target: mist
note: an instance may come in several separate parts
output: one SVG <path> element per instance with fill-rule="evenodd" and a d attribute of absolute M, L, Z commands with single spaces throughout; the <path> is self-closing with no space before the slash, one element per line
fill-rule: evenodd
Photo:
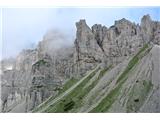
<path fill-rule="evenodd" d="M 123 18 L 125 18 L 133 22 L 139 23 L 142 16 L 149 13 L 153 20 L 160 20 L 160 8 L 156 7 L 139 7 L 129 8 L 126 7 L 122 8 L 3 8 L 2 11 L 2 26 L 3 43 L 1 43 L 2 49 L 3 58 L 5 58 L 14 57 L 18 55 L 18 53 L 24 49 L 33 49 L 38 45 L 39 41 L 42 41 L 47 31 L 51 31 L 54 30 L 55 34 L 50 35 L 56 38 L 53 40 L 53 44 L 49 45 L 48 49 L 53 48 L 57 49 L 64 46 L 64 45 L 73 44 L 75 38 L 76 32 L 75 22 L 79 21 L 79 19 L 86 19 L 87 24 L 91 27 L 94 24 L 99 23 L 107 26 L 108 27 L 114 24 L 114 21 Z M 55 32 L 58 31 L 60 32 Z"/>
<path fill-rule="evenodd" d="M 73 46 L 73 41 L 75 40 L 68 35 L 61 31 L 57 29 L 50 29 L 52 30 L 48 30 L 44 36 L 42 41 L 40 41 L 38 46 L 40 46 L 43 50 L 45 52 L 48 54 L 53 55 L 58 51 L 61 49 L 66 48 Z"/>

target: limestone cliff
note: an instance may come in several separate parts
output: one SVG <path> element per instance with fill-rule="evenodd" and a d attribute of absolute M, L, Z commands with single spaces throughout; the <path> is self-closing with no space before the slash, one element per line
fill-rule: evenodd
<path fill-rule="evenodd" d="M 76 95 L 80 95 L 75 90 L 75 100 L 70 101 L 64 105 L 64 111 L 59 111 L 62 112 L 68 111 L 73 112 L 99 112 L 97 109 L 102 110 L 101 112 L 106 112 L 106 109 L 110 112 L 148 112 L 147 108 L 151 110 L 150 112 L 159 111 L 159 106 L 157 109 L 150 105 L 154 102 L 158 105 L 159 98 L 152 98 L 153 100 L 148 99 L 149 103 L 145 104 L 141 107 L 138 103 L 144 101 L 144 97 L 138 88 L 140 87 L 148 94 L 148 89 L 152 89 L 154 82 L 160 79 L 157 75 L 160 72 L 158 68 L 153 69 L 152 63 L 149 62 L 145 63 L 145 59 L 151 59 L 155 66 L 159 64 L 158 58 L 151 57 L 158 55 L 160 52 L 156 53 L 157 47 L 155 48 L 149 53 L 152 47 L 156 45 L 160 45 L 160 22 L 152 20 L 149 15 L 144 15 L 141 21 L 140 25 L 131 22 L 124 18 L 120 20 L 116 21 L 114 25 L 108 28 L 100 24 L 95 24 L 90 28 L 84 19 L 76 23 L 77 32 L 76 33 L 76 38 L 72 46 L 62 42 L 65 37 L 61 33 L 54 31 L 49 31 L 39 43 L 35 49 L 24 50 L 13 60 L 2 60 L 1 72 L 2 82 L 1 81 L 2 91 L 1 103 L 2 112 L 28 112 L 33 110 L 42 104 L 46 101 L 51 98 L 50 101 L 66 90 L 66 96 L 68 87 L 71 87 L 69 93 L 73 89 L 77 87 L 81 82 L 86 80 L 86 84 L 83 84 L 83 88 L 79 86 L 77 89 L 83 89 L 81 98 L 77 98 Z M 127 88 L 123 87 L 122 93 L 118 93 L 122 96 L 118 98 L 117 92 L 115 96 L 108 96 L 115 100 L 115 98 L 119 99 L 119 102 L 116 101 L 113 103 L 109 100 L 110 105 L 105 103 L 106 107 L 107 107 L 113 104 L 111 109 L 101 107 L 103 99 L 111 92 L 115 92 L 113 88 L 118 91 L 121 87 L 121 83 L 116 85 L 115 83 L 121 72 L 122 71 L 129 72 L 133 66 L 130 67 L 125 71 L 125 67 L 126 67 L 132 57 L 136 55 L 147 46 L 149 55 L 141 60 L 136 69 L 139 73 L 136 72 L 133 76 L 129 75 L 126 75 L 132 78 L 130 80 L 127 76 L 125 80 Z M 83 99 L 82 100 L 85 105 L 73 110 L 69 108 L 75 105 L 78 99 Z M 148 53 L 145 53 L 135 58 L 133 62 L 138 62 L 140 58 Z M 105 69 L 111 69 L 104 79 L 100 78 L 105 75 Z M 85 78 L 86 77 L 92 78 L 92 80 L 89 84 Z M 90 70 L 95 70 L 94 74 L 88 75 Z M 135 95 L 128 96 L 123 98 L 126 94 L 130 94 L 131 92 Z M 128 89 L 129 87 L 136 88 L 137 91 Z M 159 96 L 158 92 L 155 90 L 154 96 Z M 59 110 L 57 107 L 48 111 Z M 83 98 L 84 96 L 88 91 L 88 95 Z M 71 86 L 74 82 L 78 84 Z M 100 93 L 96 97 L 95 93 Z M 49 105 L 47 101 L 48 106 L 46 106 L 45 111 Z M 76 80 L 82 78 L 83 79 L 78 81 Z M 73 79 L 73 83 L 69 82 Z M 138 90 L 138 95 L 135 94 Z M 144 62 L 144 69 L 142 65 Z M 156 70 L 158 72 L 152 72 Z M 107 83 L 111 81 L 111 84 Z M 144 83 L 147 86 L 143 86 Z M 158 87 L 153 89 L 158 89 Z M 126 91 L 131 91 L 127 93 Z M 142 66 L 142 68 L 138 67 Z M 98 67 L 98 69 L 94 69 Z"/>
<path fill-rule="evenodd" d="M 87 71 L 94 68 L 97 64 L 101 63 L 103 67 L 104 66 L 108 66 L 111 64 L 115 64 L 115 65 L 121 62 L 128 56 L 130 56 L 134 54 L 147 43 L 160 45 L 159 43 L 160 41 L 159 35 L 160 25 L 159 27 L 160 22 L 154 21 L 152 21 L 149 15 L 145 15 L 142 19 L 140 25 L 133 23 L 129 21 L 124 18 L 115 22 L 115 24 L 109 28 L 105 27 L 100 24 L 96 24 L 91 27 L 93 28 L 89 28 L 86 23 L 85 20 L 80 20 L 77 24 L 76 22 L 77 29 L 77 33 L 75 43 L 76 52 L 75 53 L 75 63 L 77 62 L 78 63 L 76 67 L 78 72 L 77 73 L 83 74 Z"/>

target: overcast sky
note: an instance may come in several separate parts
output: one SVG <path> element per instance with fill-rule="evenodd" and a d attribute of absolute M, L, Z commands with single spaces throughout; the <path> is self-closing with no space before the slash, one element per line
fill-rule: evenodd
<path fill-rule="evenodd" d="M 86 19 L 87 25 L 91 26 L 94 24 L 99 23 L 107 26 L 108 27 L 114 24 L 114 21 L 120 19 L 125 18 L 131 21 L 136 23 L 140 23 L 140 20 L 142 16 L 149 13 L 153 20 L 160 20 L 160 8 L 146 8 L 148 7 L 142 8 L 132 8 L 126 7 L 128 8 L 10 8 L 2 9 L 2 25 L 3 35 L 2 33 L 3 39 L 3 56 L 4 58 L 17 55 L 22 49 L 30 48 L 34 46 L 42 39 L 44 35 L 48 30 L 53 29 L 58 30 L 68 35 L 69 37 L 72 41 L 74 40 L 76 31 L 75 22 L 79 21 L 79 19 Z M 65 41 L 63 42 L 67 42 L 69 41 Z"/>

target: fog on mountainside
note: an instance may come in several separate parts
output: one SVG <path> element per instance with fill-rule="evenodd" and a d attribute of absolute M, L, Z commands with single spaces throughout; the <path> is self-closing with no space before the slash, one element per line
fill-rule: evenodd
<path fill-rule="evenodd" d="M 34 49 L 25 49 L 19 53 L 15 59 L 11 60 L 10 59 L 2 61 L 2 67 L 4 68 L 1 73 L 2 81 L 2 92 L 1 103 L 2 112 L 58 112 L 62 113 L 69 112 L 115 112 L 160 112 L 160 66 L 160 38 L 159 34 L 160 28 L 160 22 L 152 20 L 149 14 L 142 16 L 141 24 L 136 24 L 124 18 L 115 21 L 114 25 L 108 28 L 106 26 L 99 24 L 95 24 L 91 27 L 88 26 L 86 20 L 82 19 L 75 23 L 77 31 L 76 32 L 76 38 L 73 40 L 62 32 L 57 30 L 49 30 L 44 36 Z"/>

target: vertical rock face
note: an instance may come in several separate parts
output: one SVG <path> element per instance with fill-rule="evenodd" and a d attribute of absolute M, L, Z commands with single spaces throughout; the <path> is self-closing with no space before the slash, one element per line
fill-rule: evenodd
<path fill-rule="evenodd" d="M 143 46 L 142 40 L 141 36 L 137 34 L 137 31 L 138 27 L 133 23 L 123 18 L 122 20 L 116 21 L 114 26 L 110 27 L 106 33 L 106 37 L 105 35 L 103 42 L 103 47 L 108 60 L 109 64 L 116 64 L 122 61 L 125 57 L 133 54 L 138 48 Z"/>
<path fill-rule="evenodd" d="M 20 53 L 16 59 L 12 62 L 6 61 L 6 63 L 2 65 L 2 70 L 0 74 L 2 77 L 2 95 L 1 99 L 2 103 L 2 112 L 8 111 L 14 107 L 17 103 L 21 101 L 25 101 L 24 107 L 26 112 L 31 110 L 48 98 L 49 96 L 57 94 L 57 90 L 61 87 L 65 80 L 74 77 L 82 77 L 90 70 L 101 63 L 101 67 L 107 67 L 111 65 L 114 66 L 126 59 L 125 58 L 135 54 L 147 43 L 160 45 L 160 22 L 156 21 L 152 21 L 149 15 L 145 15 L 142 19 L 140 25 L 131 22 L 123 18 L 123 19 L 116 21 L 114 25 L 108 28 L 100 24 L 94 24 L 91 28 L 87 25 L 85 20 L 81 20 L 76 23 L 77 31 L 74 46 L 70 46 L 63 41 L 67 38 L 60 33 L 56 31 L 50 31 L 45 35 L 43 39 L 38 45 L 36 49 L 30 50 L 25 50 Z"/>
<path fill-rule="evenodd" d="M 95 38 L 95 36 L 91 29 L 88 27 L 85 21 L 86 20 L 80 20 L 80 21 L 76 23 L 77 30 L 75 43 L 75 47 L 74 62 L 76 64 L 75 68 L 75 72 L 79 74 L 80 75 L 84 75 L 86 72 L 87 71 L 94 68 L 95 66 L 96 65 L 101 62 L 102 54 L 102 52 Z"/>
<path fill-rule="evenodd" d="M 152 38 L 153 40 L 153 34 L 154 30 L 153 32 L 154 24 L 154 23 L 151 19 L 149 15 L 147 15 L 143 16 L 143 18 L 141 20 L 141 27 L 143 36 L 143 40 L 144 38 L 148 43 Z"/>
<path fill-rule="evenodd" d="M 64 80 L 69 78 L 72 77 L 73 69 L 73 52 L 72 47 L 69 47 L 69 46 L 62 43 L 65 36 L 64 36 L 60 33 L 54 33 L 50 32 L 45 35 L 43 40 L 39 43 L 36 49 L 32 50 L 28 49 L 29 50 L 23 50 L 17 57 L 13 63 L 6 61 L 5 60 L 5 64 L 1 65 L 4 66 L 1 72 L 2 80 L 2 91 L 3 91 L 1 99 L 2 103 L 2 112 L 6 112 L 16 104 L 22 100 L 25 101 L 24 107 L 26 111 L 22 111 L 20 112 L 25 112 L 29 111 L 44 101 L 48 97 L 57 93 L 57 89 L 61 86 Z M 11 99 L 12 95 L 14 99 L 12 101 Z M 21 96 L 19 99 L 18 95 L 19 96 Z"/>
<path fill-rule="evenodd" d="M 152 42 L 152 43 L 160 45 L 160 37 L 159 39 L 160 34 L 159 36 L 160 30 L 160 22 L 156 21 L 152 21 L 152 20 L 149 15 L 145 15 L 145 17 L 144 15 L 141 21 L 141 28 L 142 30 L 141 31 L 143 35 L 143 39 L 144 39 L 148 42 Z"/>
<path fill-rule="evenodd" d="M 31 80 L 31 85 L 29 93 L 30 94 L 30 98 L 28 98 L 28 102 L 30 99 L 31 103 L 28 107 L 28 109 L 32 109 L 37 106 L 37 105 L 41 103 L 51 94 L 53 90 L 52 89 L 54 85 L 54 74 L 52 74 L 53 72 L 53 68 L 52 70 L 53 65 L 51 60 L 48 55 L 47 57 L 46 55 L 46 57 L 42 59 L 37 61 L 37 62 L 32 65 L 31 76 L 32 82 Z"/>
<path fill-rule="evenodd" d="M 55 73 L 56 79 L 63 80 L 63 79 L 67 79 L 71 77 L 73 77 L 71 76 L 75 73 L 74 70 L 74 62 L 73 64 L 74 58 L 73 60 L 74 56 L 73 57 L 74 53 L 74 48 L 72 47 L 69 48 L 69 47 L 65 48 L 62 48 L 58 51 L 57 52 L 54 58 L 55 58 L 54 63 L 55 69 Z"/>
<path fill-rule="evenodd" d="M 160 22 L 155 22 L 155 26 L 156 26 L 154 30 L 153 37 L 154 35 L 153 42 L 155 44 L 160 45 Z"/>
<path fill-rule="evenodd" d="M 64 38 L 64 36 L 59 33 L 55 33 L 55 35 L 51 31 L 45 35 L 43 40 L 38 44 L 37 51 L 38 58 L 37 61 L 32 64 L 31 75 L 31 81 L 29 90 L 27 98 L 27 110 L 31 110 L 48 98 L 49 96 L 58 94 L 57 93 L 57 90 L 59 90 L 65 80 L 66 79 L 70 79 L 68 78 L 72 77 L 73 69 L 73 54 L 72 47 L 68 47 L 68 45 L 62 45 L 61 41 L 62 42 Z M 55 39 L 56 37 L 57 41 Z"/>
<path fill-rule="evenodd" d="M 160 23 L 158 22 L 152 21 L 149 15 L 145 15 L 141 20 L 141 24 L 140 25 L 136 25 L 136 24 L 129 21 L 124 18 L 115 22 L 115 24 L 109 28 L 105 27 L 100 24 L 96 24 L 92 26 L 92 29 L 89 28 L 86 23 L 85 20 L 80 20 L 80 21 L 76 23 L 77 31 L 75 43 L 75 47 L 74 62 L 77 63 L 76 70 L 79 73 L 83 75 L 85 72 L 94 67 L 98 64 L 100 63 L 104 66 L 115 65 L 123 61 L 126 57 L 134 54 L 141 48 L 142 48 L 145 43 L 148 43 L 159 44 L 160 40 Z"/>
<path fill-rule="evenodd" d="M 32 64 L 36 61 L 37 57 L 37 51 L 35 50 L 23 50 L 16 58 L 14 63 L 10 64 L 10 67 L 6 67 L 8 68 L 3 70 L 3 74 L 1 75 L 2 79 L 2 92 L 3 96 L 2 103 L 2 111 L 8 111 L 13 106 L 18 103 L 18 101 L 22 100 L 23 99 L 27 96 L 28 92 L 28 88 L 30 87 L 31 79 L 31 74 Z M 1 65 L 5 68 L 6 66 L 5 64 L 3 65 L 4 64 Z M 25 112 L 24 110 L 23 112 Z"/>

